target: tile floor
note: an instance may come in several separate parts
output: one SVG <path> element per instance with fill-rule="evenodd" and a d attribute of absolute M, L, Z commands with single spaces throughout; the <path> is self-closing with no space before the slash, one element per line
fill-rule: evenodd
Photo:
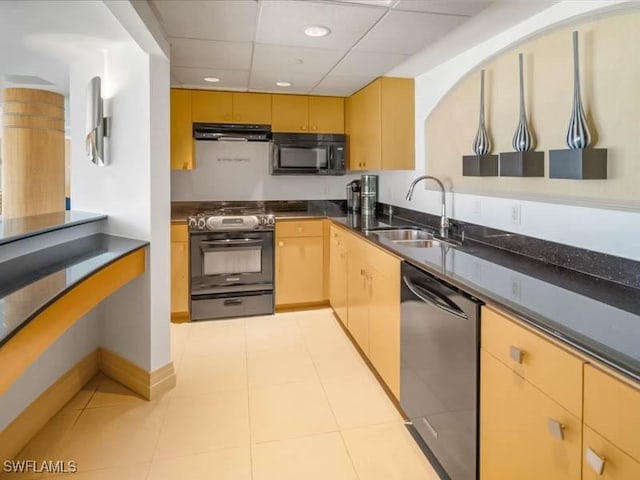
<path fill-rule="evenodd" d="M 98 375 L 59 412 L 17 457 L 21 459 L 41 460 L 75 460 L 80 472 L 66 475 L 55 474 L 54 478 L 81 480 L 159 480 L 163 479 L 268 480 L 434 480 L 438 477 L 404 428 L 400 416 L 337 323 L 329 309 L 278 314 L 274 316 L 172 325 L 172 353 L 177 373 L 177 387 L 157 400 L 147 402 L 111 379 Z M 18 479 L 41 478 L 23 474 L 9 474 L 0 478 Z"/>

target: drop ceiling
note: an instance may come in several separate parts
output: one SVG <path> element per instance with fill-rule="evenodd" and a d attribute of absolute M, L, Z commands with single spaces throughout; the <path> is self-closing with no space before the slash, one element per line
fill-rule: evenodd
<path fill-rule="evenodd" d="M 370 0 L 313 1 L 305 0 L 217 0 L 213 1 L 167 0 L 149 0 L 167 34 L 171 45 L 171 84 L 177 87 L 326 95 L 349 95 L 379 76 L 383 75 L 429 45 L 439 40 L 492 3 L 485 0 Z M 329 36 L 317 38 L 307 37 L 303 29 L 311 25 L 324 25 L 332 31 Z M 210 83 L 204 81 L 205 76 L 218 78 L 220 82 Z M 291 87 L 277 87 L 277 81 L 291 82 Z"/>

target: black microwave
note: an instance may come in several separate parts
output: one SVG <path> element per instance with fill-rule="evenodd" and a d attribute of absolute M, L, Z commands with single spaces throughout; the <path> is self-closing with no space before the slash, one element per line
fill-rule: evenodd
<path fill-rule="evenodd" d="M 270 166 L 270 174 L 275 175 L 305 175 L 309 174 L 330 175 L 344 175 L 346 170 L 346 136 L 342 134 L 308 134 L 286 133 L 274 133 L 272 138 L 274 149 Z"/>

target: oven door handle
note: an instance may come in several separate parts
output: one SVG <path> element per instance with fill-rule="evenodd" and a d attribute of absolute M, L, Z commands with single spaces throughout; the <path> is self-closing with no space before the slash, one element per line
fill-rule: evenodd
<path fill-rule="evenodd" d="M 242 245 L 257 244 L 264 243 L 264 239 L 253 239 L 243 238 L 241 239 L 227 239 L 215 240 L 201 241 L 200 244 L 203 245 Z"/>
<path fill-rule="evenodd" d="M 434 306 L 450 314 L 466 320 L 468 317 L 461 309 L 450 300 L 434 291 L 428 290 L 415 284 L 405 276 L 402 277 L 405 284 L 414 295 L 424 302 Z"/>

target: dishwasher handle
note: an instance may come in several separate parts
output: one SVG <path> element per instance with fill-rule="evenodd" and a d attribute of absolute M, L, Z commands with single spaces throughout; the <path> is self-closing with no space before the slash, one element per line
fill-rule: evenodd
<path fill-rule="evenodd" d="M 403 276 L 403 281 L 409 290 L 422 301 L 432 305 L 446 312 L 455 316 L 466 320 L 468 317 L 457 305 L 447 298 L 440 294 L 431 290 L 428 290 L 413 283 L 407 276 Z"/>

